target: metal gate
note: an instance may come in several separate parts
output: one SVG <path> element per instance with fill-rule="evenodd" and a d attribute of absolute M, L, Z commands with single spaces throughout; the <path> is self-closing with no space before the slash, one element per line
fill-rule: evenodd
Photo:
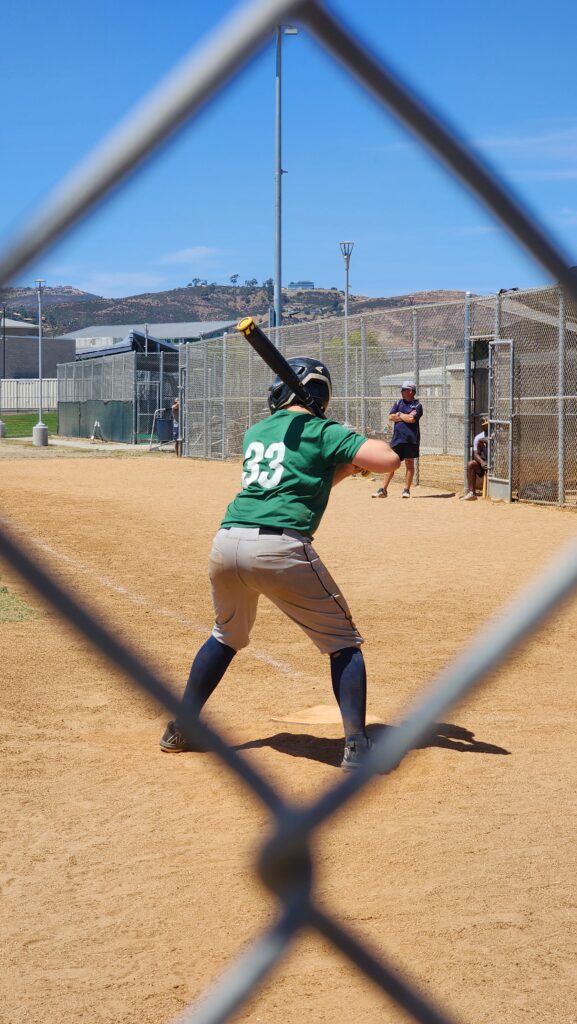
<path fill-rule="evenodd" d="M 160 383 L 158 379 L 154 379 L 150 371 L 137 371 L 134 425 L 134 440 L 136 444 L 143 441 L 149 441 L 152 431 L 155 411 L 160 408 Z"/>
<path fill-rule="evenodd" d="M 514 359 L 513 341 L 496 339 L 489 342 L 489 374 L 488 483 L 487 492 L 490 497 L 508 501 L 512 500 L 513 406 Z"/>

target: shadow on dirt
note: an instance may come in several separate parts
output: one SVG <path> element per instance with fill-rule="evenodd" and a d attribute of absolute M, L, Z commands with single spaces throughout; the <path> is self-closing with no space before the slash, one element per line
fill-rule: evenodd
<path fill-rule="evenodd" d="M 456 497 L 456 492 L 449 492 L 445 493 L 424 495 L 412 495 L 412 500 L 444 499 Z"/>
<path fill-rule="evenodd" d="M 342 761 L 343 751 L 343 740 L 313 736 L 309 734 L 301 734 L 285 732 L 235 745 L 234 749 L 238 751 L 269 747 L 289 756 L 305 758 L 338 767 Z M 438 747 L 452 751 L 499 755 L 509 755 L 510 751 L 496 745 L 476 740 L 473 733 L 462 727 L 448 723 L 435 723 L 431 728 L 430 735 L 413 749 L 423 749 L 431 747 Z M 395 727 L 384 725 L 373 725 L 366 729 L 374 742 Z"/>

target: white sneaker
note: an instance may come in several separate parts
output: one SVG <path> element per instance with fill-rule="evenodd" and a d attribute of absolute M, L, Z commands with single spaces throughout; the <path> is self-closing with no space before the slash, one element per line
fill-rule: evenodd
<path fill-rule="evenodd" d="M 463 495 L 461 499 L 459 500 L 472 501 L 477 500 L 477 497 L 475 493 L 471 491 L 470 490 L 467 494 Z"/>
<path fill-rule="evenodd" d="M 381 487 L 376 492 L 371 495 L 371 497 L 376 498 L 385 498 L 389 495 L 387 495 L 387 491 L 385 490 Z"/>
<path fill-rule="evenodd" d="M 404 489 L 402 493 L 401 497 L 407 499 L 411 497 L 410 492 L 408 489 Z"/>

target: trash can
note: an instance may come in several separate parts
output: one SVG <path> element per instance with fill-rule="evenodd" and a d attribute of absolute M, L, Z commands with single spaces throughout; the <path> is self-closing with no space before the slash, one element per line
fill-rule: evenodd
<path fill-rule="evenodd" d="M 158 417 L 156 420 L 156 424 L 155 428 L 158 440 L 162 444 L 172 441 L 173 437 L 173 421 L 171 417 Z"/>

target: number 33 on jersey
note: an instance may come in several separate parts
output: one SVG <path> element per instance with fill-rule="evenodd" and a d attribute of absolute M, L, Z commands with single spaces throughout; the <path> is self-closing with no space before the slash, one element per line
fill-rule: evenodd
<path fill-rule="evenodd" d="M 284 472 L 285 444 L 281 442 L 273 442 L 266 447 L 259 441 L 255 440 L 248 445 L 245 456 L 245 464 L 246 468 L 243 472 L 242 479 L 243 489 L 247 489 L 251 485 L 256 483 L 264 489 L 270 490 L 278 486 Z"/>

